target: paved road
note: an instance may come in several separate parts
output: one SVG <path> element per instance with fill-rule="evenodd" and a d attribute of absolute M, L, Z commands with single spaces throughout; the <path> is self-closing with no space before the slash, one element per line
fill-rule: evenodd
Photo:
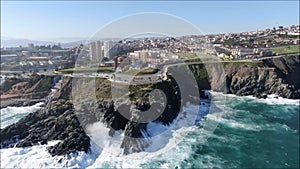
<path fill-rule="evenodd" d="M 254 59 L 240 60 L 226 61 L 222 61 L 217 58 L 210 60 L 209 61 L 205 60 L 202 62 L 183 62 L 165 65 L 163 66 L 162 70 L 154 74 L 150 75 L 136 76 L 128 75 L 120 73 L 111 73 L 113 74 L 105 73 L 85 73 L 87 72 L 68 74 L 61 74 L 59 75 L 65 76 L 76 77 L 89 78 L 100 77 L 109 79 L 111 81 L 118 83 L 135 83 L 140 84 L 155 83 L 163 81 L 161 80 L 166 80 L 168 69 L 171 67 L 185 65 L 196 63 L 201 63 L 206 64 L 211 63 L 232 62 L 255 62 L 260 61 L 265 59 L 276 58 L 285 57 L 285 55 L 280 55 L 278 56 L 273 56 Z M 28 71 L 27 72 L 19 71 L 18 71 L 1 71 L 1 76 L 14 77 L 29 77 L 33 73 Z M 37 72 L 38 74 L 45 75 L 58 75 L 53 73 L 54 70 L 46 70 L 48 71 L 43 71 Z M 296 54 L 294 55 L 298 55 L 300 54 Z"/>
<path fill-rule="evenodd" d="M 115 73 L 110 75 L 109 80 L 115 83 L 133 84 L 148 84 L 162 82 L 162 71 L 160 71 L 154 74 L 148 75 L 137 76 L 129 75 L 128 75 L 120 73 Z"/>

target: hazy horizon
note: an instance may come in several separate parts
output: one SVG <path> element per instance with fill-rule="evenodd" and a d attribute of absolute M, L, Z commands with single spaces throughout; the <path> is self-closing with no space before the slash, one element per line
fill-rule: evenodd
<path fill-rule="evenodd" d="M 45 1 L 47 2 L 33 1 L 22 2 L 14 1 L 1 1 L 1 37 L 8 37 L 20 39 L 26 39 L 42 41 L 75 41 L 79 39 L 86 39 L 90 37 L 101 28 L 111 22 L 137 13 L 150 12 L 170 14 L 185 20 L 193 24 L 205 34 L 232 33 L 236 33 L 248 31 L 262 30 L 275 27 L 281 25 L 285 27 L 299 24 L 299 1 L 290 1 L 286 2 L 274 1 L 261 2 L 253 1 L 235 1 L 223 2 L 213 1 L 209 2 L 205 1 L 190 1 L 186 2 L 178 1 L 152 2 L 146 1 L 138 2 L 124 1 L 120 2 L 116 1 L 109 2 L 105 1 L 91 1 L 87 2 L 75 1 Z M 114 38 L 114 34 L 108 34 L 106 38 Z"/>

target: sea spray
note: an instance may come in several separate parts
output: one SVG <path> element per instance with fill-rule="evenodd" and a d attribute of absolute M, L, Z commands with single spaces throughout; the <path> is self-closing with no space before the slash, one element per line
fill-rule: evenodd
<path fill-rule="evenodd" d="M 30 113 L 36 112 L 37 111 L 42 108 L 45 104 L 46 103 L 40 102 L 31 106 L 19 107 L 8 107 L 1 109 L 1 129 L 2 129 L 7 126 L 17 122 L 19 120 L 23 117 L 24 117 Z"/>
<path fill-rule="evenodd" d="M 1 150 L 1 163 L 1 167 L 26 167 L 30 166 L 45 167 L 96 168 L 105 167 L 109 168 L 116 167 L 121 167 L 170 168 L 229 168 L 233 167 L 244 168 L 283 168 L 287 167 L 294 168 L 299 168 L 299 100 L 288 100 L 284 99 L 277 102 L 270 98 L 264 100 L 247 97 L 229 97 L 225 100 L 219 99 L 219 93 L 213 93 L 218 104 L 226 103 L 224 111 L 221 116 L 217 113 L 207 114 L 203 112 L 210 102 L 201 102 L 206 104 L 201 107 L 195 125 L 179 127 L 173 130 L 167 129 L 167 126 L 155 123 L 148 124 L 149 133 L 154 136 L 163 136 L 151 141 L 159 143 L 149 147 L 145 152 L 135 153 L 125 156 L 118 153 L 118 147 L 114 147 L 115 151 L 108 149 L 104 150 L 95 143 L 91 142 L 91 152 L 87 153 L 81 152 L 73 153 L 67 159 L 61 156 L 51 157 L 46 151 L 47 145 L 28 147 L 30 148 L 10 148 Z M 94 136 L 97 136 L 108 143 L 113 143 L 123 137 L 123 132 L 119 130 L 113 138 L 102 136 L 107 131 L 101 131 L 93 130 L 99 126 L 91 126 L 90 130 Z M 219 125 L 213 133 L 206 131 L 201 124 L 206 121 L 216 121 Z M 168 148 L 180 136 L 184 136 L 182 141 L 174 147 Z M 206 134 L 208 138 L 204 143 L 202 139 Z M 194 105 L 189 105 L 188 111 L 192 110 Z M 102 125 L 104 124 L 96 123 L 92 125 Z M 105 124 L 101 129 L 106 130 Z M 162 130 L 164 135 L 159 135 Z M 116 153 L 109 153 L 109 150 Z M 167 149 L 168 151 L 161 152 Z"/>

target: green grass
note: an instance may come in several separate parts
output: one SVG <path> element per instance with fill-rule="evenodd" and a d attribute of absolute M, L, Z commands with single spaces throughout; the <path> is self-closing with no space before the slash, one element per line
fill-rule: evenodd
<path fill-rule="evenodd" d="M 122 74 L 133 75 L 145 75 L 154 74 L 158 72 L 158 69 L 154 68 L 149 68 L 145 69 L 140 69 L 142 70 L 138 69 L 131 69 L 121 73 L 124 73 Z"/>
<path fill-rule="evenodd" d="M 261 67 L 263 66 L 263 62 L 261 61 L 252 61 L 254 62 L 247 61 L 233 60 L 231 61 L 223 61 L 215 62 L 216 64 L 218 63 L 222 64 L 223 67 L 235 65 L 244 65 L 257 67 Z M 210 64 L 209 62 L 205 63 L 207 62 L 188 62 L 185 64 L 190 65 L 205 64 Z M 213 61 L 212 63 L 214 64 Z"/>
<path fill-rule="evenodd" d="M 287 45 L 289 46 L 284 46 L 274 47 L 270 49 L 275 53 L 278 53 L 279 55 L 290 54 L 296 53 L 300 53 L 300 49 L 299 45 Z"/>
<path fill-rule="evenodd" d="M 39 81 L 30 88 L 25 91 L 25 93 L 37 92 L 41 92 L 48 91 L 50 90 L 52 85 L 52 81 L 51 77 L 48 76 L 48 77 L 41 78 Z"/>
<path fill-rule="evenodd" d="M 211 58 L 215 56 L 213 56 L 208 54 L 194 53 L 189 52 L 183 53 L 185 52 L 180 52 L 178 53 L 174 53 L 174 54 L 179 56 L 180 59 L 185 61 L 197 59 Z"/>
<path fill-rule="evenodd" d="M 63 69 L 55 71 L 54 72 L 54 73 L 59 74 L 77 73 L 92 72 L 113 72 L 113 67 L 94 67 L 92 68 L 75 68 Z"/>
<path fill-rule="evenodd" d="M 100 78 L 96 78 L 95 81 L 95 92 L 94 90 L 97 99 L 99 100 L 104 99 L 110 99 L 112 98 L 111 89 L 111 82 L 106 79 Z"/>
<path fill-rule="evenodd" d="M 255 67 L 261 67 L 263 66 L 263 62 L 261 61 L 252 62 L 242 61 L 229 61 L 227 62 L 221 62 L 223 66 L 223 67 L 237 65 L 245 65 Z"/>
<path fill-rule="evenodd" d="M 144 97 L 148 95 L 146 94 L 148 94 L 153 90 L 155 85 L 153 84 L 148 84 L 144 85 L 132 85 L 128 86 L 128 88 L 130 92 L 129 97 L 131 101 L 136 101 L 140 98 L 145 98 L 143 99 L 145 102 L 149 102 L 149 99 L 146 97 Z"/>
<path fill-rule="evenodd" d="M 201 68 L 197 70 L 194 75 L 197 81 L 198 80 L 202 80 L 208 78 L 208 74 L 206 69 L 205 68 Z"/>
<path fill-rule="evenodd" d="M 184 60 L 187 59 L 192 59 L 197 58 L 197 54 L 195 53 L 185 53 L 182 52 L 178 53 L 174 53 L 179 56 L 179 58 Z"/>
<path fill-rule="evenodd" d="M 20 82 L 22 82 L 22 79 L 16 78 L 6 78 L 5 80 L 1 85 L 1 91 L 4 92 L 8 91 L 12 86 Z"/>

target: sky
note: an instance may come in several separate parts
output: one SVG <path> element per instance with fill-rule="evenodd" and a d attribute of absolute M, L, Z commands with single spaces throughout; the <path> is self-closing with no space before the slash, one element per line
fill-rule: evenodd
<path fill-rule="evenodd" d="M 263 2 L 255 1 L 169 1 L 160 2 L 156 1 L 114 1 L 110 2 L 106 1 L 20 1 L 1 1 L 1 36 L 16 38 L 23 38 L 37 40 L 72 39 L 89 37 L 96 33 L 100 28 L 120 18 L 137 13 L 152 12 L 164 13 L 173 15 L 183 19 L 191 23 L 201 30 L 203 34 L 252 31 L 276 27 L 280 25 L 287 26 L 299 24 L 299 1 L 267 1 Z M 113 36 L 109 32 L 107 36 Z M 161 19 L 158 16 L 157 20 Z"/>

